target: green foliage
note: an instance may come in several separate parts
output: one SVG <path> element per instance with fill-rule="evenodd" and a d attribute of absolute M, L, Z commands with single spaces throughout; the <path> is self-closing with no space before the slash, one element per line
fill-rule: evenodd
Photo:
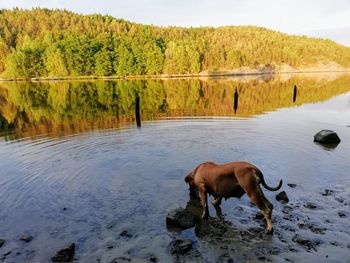
<path fill-rule="evenodd" d="M 258 68 L 265 66 L 274 67 L 286 64 L 295 68 L 299 68 L 321 64 L 334 63 L 344 67 L 350 67 L 350 49 L 331 41 L 300 36 L 291 36 L 263 28 L 251 26 L 236 26 L 213 28 L 209 27 L 193 28 L 161 27 L 141 25 L 103 15 L 80 15 L 63 10 L 52 10 L 36 8 L 30 10 L 0 10 L 0 74 L 8 77 L 83 76 L 95 75 L 102 76 L 110 76 L 170 74 L 193 74 L 205 71 L 228 71 L 243 67 Z"/>
<path fill-rule="evenodd" d="M 54 77 L 57 76 L 67 76 L 68 74 L 67 66 L 64 59 L 64 55 L 63 55 L 61 50 L 53 46 L 46 49 L 45 53 L 45 57 L 44 61 L 46 69 L 48 73 L 48 76 Z"/>

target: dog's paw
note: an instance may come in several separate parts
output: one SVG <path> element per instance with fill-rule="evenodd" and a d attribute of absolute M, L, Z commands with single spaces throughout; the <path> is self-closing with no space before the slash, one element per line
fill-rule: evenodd
<path fill-rule="evenodd" d="M 209 219 L 209 214 L 207 213 L 203 213 L 202 215 L 202 219 L 205 220 Z"/>
<path fill-rule="evenodd" d="M 273 228 L 269 229 L 266 229 L 265 232 L 266 234 L 271 235 L 273 234 L 274 230 Z"/>

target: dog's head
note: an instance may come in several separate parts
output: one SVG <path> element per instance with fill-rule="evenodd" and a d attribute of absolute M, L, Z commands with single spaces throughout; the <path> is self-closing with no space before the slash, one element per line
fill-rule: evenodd
<path fill-rule="evenodd" d="M 189 184 L 190 189 L 195 189 L 194 178 L 194 172 L 190 172 L 189 175 L 188 173 L 184 179 L 187 184 Z"/>

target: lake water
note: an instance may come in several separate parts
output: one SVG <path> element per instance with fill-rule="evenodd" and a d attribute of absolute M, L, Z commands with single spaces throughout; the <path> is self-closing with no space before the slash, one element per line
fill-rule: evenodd
<path fill-rule="evenodd" d="M 350 201 L 350 75 L 338 74 L 317 75 L 305 74 L 256 77 L 198 79 L 49 82 L 0 82 L 0 239 L 6 240 L 0 251 L 0 262 L 47 262 L 61 248 L 75 242 L 77 262 L 110 262 L 119 256 L 119 261 L 148 262 L 153 255 L 160 262 L 226 262 L 231 258 L 238 262 L 272 261 L 277 262 L 304 262 L 317 259 L 318 262 L 346 262 L 350 257 L 349 205 Z M 273 236 L 264 235 L 263 221 L 255 218 L 258 208 L 253 207 L 246 196 L 239 199 L 230 199 L 222 203 L 223 218 L 217 218 L 214 208 L 210 205 L 211 220 L 198 222 L 194 228 L 182 231 L 173 231 L 167 228 L 165 217 L 174 208 L 187 206 L 196 216 L 200 215 L 199 200 L 191 199 L 183 177 L 198 164 L 208 160 L 221 163 L 237 160 L 244 160 L 257 165 L 264 174 L 268 184 L 274 186 L 283 178 L 283 188 L 290 200 L 288 204 L 282 204 L 275 200 L 276 193 L 264 190 L 267 197 L 274 205 L 273 217 L 275 232 Z M 337 132 L 342 141 L 337 147 L 324 147 L 313 142 L 313 135 L 324 128 Z M 184 255 L 171 255 L 169 245 L 172 240 L 179 237 L 188 238 L 194 242 L 192 250 Z M 25 233 L 32 235 L 34 239 L 28 243 L 18 239 Z M 236 88 L 238 93 L 238 105 L 234 112 L 234 94 Z M 297 96 L 293 102 L 294 85 L 297 85 Z M 286 184 L 297 184 L 293 189 Z"/>

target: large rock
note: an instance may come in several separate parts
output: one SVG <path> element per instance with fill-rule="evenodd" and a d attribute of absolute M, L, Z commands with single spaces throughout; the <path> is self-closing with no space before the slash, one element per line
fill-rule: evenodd
<path fill-rule="evenodd" d="M 321 144 L 337 144 L 341 141 L 337 134 L 333 131 L 329 130 L 322 130 L 315 135 L 314 136 L 314 142 L 317 142 Z"/>
<path fill-rule="evenodd" d="M 166 219 L 167 224 L 173 225 L 179 227 L 183 229 L 191 228 L 191 227 L 195 226 L 195 219 L 192 213 L 189 211 L 185 209 L 181 208 L 177 208 L 177 209 L 170 211 L 167 216 Z"/>
<path fill-rule="evenodd" d="M 170 250 L 171 254 L 183 254 L 190 250 L 192 248 L 192 244 L 193 244 L 192 240 L 188 239 L 177 239 L 173 241 L 172 241 L 170 245 Z"/>
<path fill-rule="evenodd" d="M 69 262 L 73 261 L 75 253 L 75 244 L 73 243 L 69 245 L 69 246 L 58 251 L 55 256 L 51 258 L 53 262 Z"/>

